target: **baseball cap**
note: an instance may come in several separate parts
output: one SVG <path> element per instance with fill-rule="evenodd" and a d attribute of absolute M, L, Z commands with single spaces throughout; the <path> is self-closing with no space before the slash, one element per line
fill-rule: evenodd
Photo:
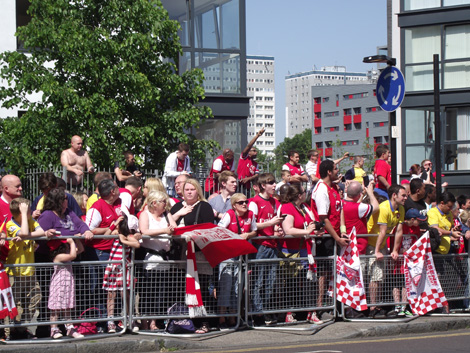
<path fill-rule="evenodd" d="M 405 219 L 409 219 L 414 218 L 420 221 L 426 221 L 427 219 L 427 217 L 426 216 L 421 214 L 417 209 L 413 208 L 412 208 L 407 211 L 406 210 Z"/>

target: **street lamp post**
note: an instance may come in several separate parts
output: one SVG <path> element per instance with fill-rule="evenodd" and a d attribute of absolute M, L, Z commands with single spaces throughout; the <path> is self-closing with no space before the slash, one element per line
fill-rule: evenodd
<path fill-rule="evenodd" d="M 391 167 L 392 183 L 397 182 L 397 155 L 396 134 L 394 133 L 394 129 L 396 126 L 396 110 L 389 112 L 389 131 L 390 150 L 392 155 L 391 162 Z M 396 59 L 389 57 L 385 55 L 376 55 L 372 56 L 368 56 L 363 58 L 363 63 L 387 63 L 388 66 L 396 66 Z M 378 92 L 375 93 L 378 94 Z"/>

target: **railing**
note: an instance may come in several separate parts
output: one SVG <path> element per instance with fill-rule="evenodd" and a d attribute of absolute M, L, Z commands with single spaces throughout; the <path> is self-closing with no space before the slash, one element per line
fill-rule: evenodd
<path fill-rule="evenodd" d="M 168 335 L 164 326 L 171 319 L 189 319 L 189 314 L 175 314 L 168 311 L 173 305 L 185 302 L 186 260 L 150 261 L 136 258 L 133 251 L 130 263 L 113 261 L 89 261 L 85 255 L 69 264 L 47 262 L 16 265 L 5 265 L 6 271 L 10 272 L 13 294 L 19 313 L 17 320 L 5 320 L 0 326 L 13 339 L 2 343 L 29 343 L 33 344 L 72 341 L 76 339 L 64 337 L 58 340 L 15 340 L 15 334 L 27 328 L 33 333 L 48 332 L 50 325 L 97 323 L 97 333 L 92 338 L 110 337 L 107 332 L 108 320 L 118 325 L 115 335 L 123 335 L 128 327 L 131 331 L 135 322 L 140 322 L 139 334 Z M 333 324 L 335 316 L 346 318 L 344 305 L 340 312 L 336 312 L 336 286 L 329 283 L 336 283 L 336 254 L 329 257 L 315 257 L 317 268 L 317 279 L 312 281 L 306 277 L 308 262 L 306 257 L 292 259 L 278 258 L 257 260 L 252 256 L 246 256 L 225 262 L 212 269 L 205 259 L 197 260 L 201 292 L 208 317 L 193 319 L 195 326 L 200 326 L 206 321 L 211 328 L 211 332 L 184 334 L 177 337 L 199 338 L 233 332 L 245 324 L 255 329 L 269 329 L 313 333 L 325 325 Z M 467 308 L 470 299 L 469 280 L 469 257 L 467 253 L 456 255 L 433 255 L 442 288 L 450 304 L 451 312 L 457 312 Z M 401 254 L 397 262 L 385 255 L 383 280 L 375 302 L 371 301 L 369 284 L 371 279 L 367 264 L 373 256 L 360 256 L 364 275 L 363 280 L 368 296 L 368 306 L 392 306 L 408 304 L 400 298 L 393 298 L 393 288 L 404 286 L 403 275 L 397 273 L 397 264 L 404 258 Z M 106 266 L 113 264 L 121 265 L 124 279 L 129 275 L 131 285 L 127 295 L 122 295 L 122 291 L 109 292 L 103 289 L 103 278 Z M 54 318 L 51 308 L 58 308 L 50 295 L 51 284 L 70 285 L 73 278 L 75 289 L 75 298 L 70 297 L 72 291 L 63 290 L 66 296 L 61 298 L 61 305 L 70 301 L 69 313 L 61 311 L 62 317 Z M 307 324 L 306 313 L 330 311 L 334 314 L 322 324 Z M 282 319 L 267 326 L 260 324 L 258 315 L 277 316 Z M 296 321 L 285 322 L 284 317 L 291 313 L 297 314 Z M 223 317 L 230 328 L 215 329 Z M 263 304 L 261 308 L 254 305 L 261 295 Z M 407 321 L 413 318 L 394 319 L 394 321 Z M 89 310 L 81 319 L 81 314 L 89 308 L 98 308 Z M 146 255 L 146 249 L 140 249 L 142 255 Z M 113 308 L 113 318 L 108 316 Z M 89 339 L 89 335 L 79 339 Z M 114 236 L 96 236 L 105 238 Z"/>

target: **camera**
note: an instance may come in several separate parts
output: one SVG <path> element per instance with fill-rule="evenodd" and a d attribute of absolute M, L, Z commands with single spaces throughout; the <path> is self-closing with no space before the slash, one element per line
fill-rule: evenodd
<path fill-rule="evenodd" d="M 319 230 L 323 228 L 324 228 L 325 224 L 325 223 L 320 221 L 316 221 L 314 222 L 315 226 L 315 230 Z"/>

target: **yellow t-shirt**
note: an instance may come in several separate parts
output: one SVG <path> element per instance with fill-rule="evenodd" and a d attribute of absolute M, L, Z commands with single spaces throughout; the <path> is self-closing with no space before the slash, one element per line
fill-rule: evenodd
<path fill-rule="evenodd" d="M 354 173 L 355 176 L 353 180 L 360 182 L 362 184 L 364 181 L 363 177 L 366 175 L 366 172 L 361 168 L 354 167 Z"/>
<path fill-rule="evenodd" d="M 88 211 L 92 206 L 99 198 L 98 194 L 94 193 L 89 197 L 87 201 L 86 208 L 87 213 Z"/>
<path fill-rule="evenodd" d="M 428 222 L 429 226 L 433 226 L 437 225 L 440 228 L 446 230 L 451 230 L 453 223 L 453 217 L 451 211 L 447 214 L 443 214 L 437 207 L 433 207 L 427 212 Z M 451 240 L 449 235 L 442 235 L 441 238 L 441 242 L 436 252 L 443 254 L 447 254 L 450 248 Z"/>
<path fill-rule="evenodd" d="M 35 262 L 34 253 L 36 245 L 35 241 L 30 239 L 17 242 L 9 241 L 9 251 L 6 260 L 6 264 L 27 264 Z M 9 268 L 7 266 L 7 273 L 12 276 L 30 276 L 34 275 L 34 266 Z M 7 234 L 8 237 L 16 237 L 21 228 L 21 226 L 12 219 L 6 224 Z M 28 219 L 29 232 L 31 232 L 41 227 L 34 219 Z"/>
<path fill-rule="evenodd" d="M 44 207 L 44 203 L 45 199 L 44 194 L 38 201 L 37 205 L 36 206 L 36 210 L 38 210 L 42 211 L 43 207 Z"/>
<path fill-rule="evenodd" d="M 405 212 L 404 207 L 400 205 L 397 210 L 392 209 L 390 201 L 386 200 L 380 204 L 379 208 L 379 212 L 369 219 L 367 226 L 368 226 L 368 234 L 380 234 L 380 225 L 387 225 L 387 229 L 386 234 L 390 234 L 393 230 L 398 224 L 402 224 L 404 220 Z M 368 238 L 368 244 L 375 248 L 378 238 L 378 236 L 372 236 Z M 380 250 L 386 246 L 386 241 L 387 237 L 386 236 L 383 242 L 380 247 Z"/>

